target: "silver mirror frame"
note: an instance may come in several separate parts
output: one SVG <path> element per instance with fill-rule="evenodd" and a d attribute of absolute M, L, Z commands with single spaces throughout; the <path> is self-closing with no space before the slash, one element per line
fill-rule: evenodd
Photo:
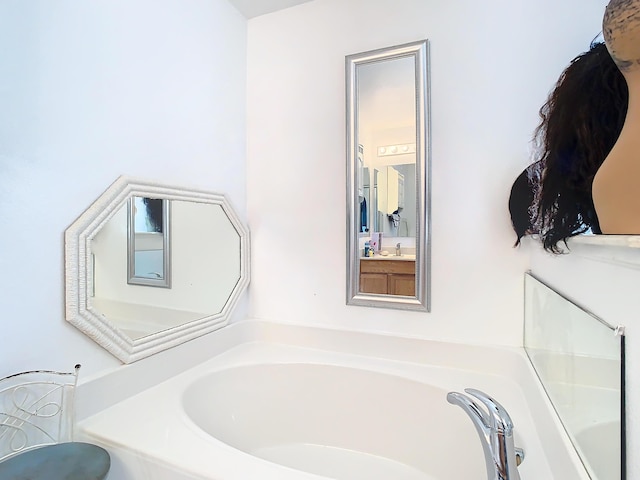
<path fill-rule="evenodd" d="M 352 305 L 422 311 L 430 311 L 430 269 L 431 261 L 430 180 L 431 149 L 430 118 L 429 44 L 427 39 L 415 42 L 346 56 L 346 67 L 347 178 L 347 304 Z M 416 297 L 363 293 L 359 291 L 360 257 L 359 253 L 358 208 L 358 138 L 358 66 L 407 56 L 415 58 L 416 114 L 416 210 L 417 214 L 416 237 Z"/>
<path fill-rule="evenodd" d="M 136 276 L 136 241 L 135 218 L 135 197 L 128 198 L 127 213 L 127 283 L 133 285 L 138 285 L 171 288 L 171 244 L 170 240 L 171 218 L 171 202 L 163 198 L 162 219 L 163 230 L 162 233 L 163 244 L 162 265 L 162 277 L 158 278 L 152 278 L 140 276 Z"/>
<path fill-rule="evenodd" d="M 124 176 L 117 179 L 65 232 L 65 319 L 124 363 L 130 363 L 196 338 L 227 325 L 236 304 L 249 283 L 250 271 L 250 251 L 249 230 L 243 225 L 225 195 L 140 180 Z M 142 196 L 211 204 L 220 206 L 239 235 L 240 241 L 240 276 L 227 301 L 220 312 L 168 329 L 133 340 L 92 307 L 89 300 L 93 291 L 92 281 L 94 264 L 91 249 L 91 241 L 102 228 L 132 196 Z"/>

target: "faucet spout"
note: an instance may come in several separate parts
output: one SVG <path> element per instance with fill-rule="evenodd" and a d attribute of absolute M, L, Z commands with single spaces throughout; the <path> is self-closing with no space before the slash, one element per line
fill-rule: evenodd
<path fill-rule="evenodd" d="M 456 392 L 450 392 L 447 396 L 447 401 L 452 404 L 461 407 L 470 418 L 480 438 L 484 454 L 488 480 L 521 480 L 517 468 L 524 458 L 523 450 L 515 447 L 513 436 L 513 423 L 506 409 L 495 400 L 483 392 L 473 389 L 465 389 L 466 395 Z M 471 396 L 480 401 L 483 407 L 474 401 Z"/>

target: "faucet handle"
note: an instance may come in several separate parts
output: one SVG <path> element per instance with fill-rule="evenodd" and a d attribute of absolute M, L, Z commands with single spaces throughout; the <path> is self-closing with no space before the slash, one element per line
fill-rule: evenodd
<path fill-rule="evenodd" d="M 487 409 L 491 420 L 490 425 L 494 428 L 499 429 L 509 436 L 512 435 L 513 429 L 513 423 L 506 409 L 498 402 L 487 394 L 479 390 L 470 388 L 464 390 L 467 394 L 471 395 L 481 401 Z"/>
<path fill-rule="evenodd" d="M 485 429 L 489 429 L 491 425 L 490 424 L 487 413 L 474 401 L 466 395 L 456 392 L 449 392 L 446 397 L 448 402 L 461 407 L 470 415 L 475 416 Z M 475 421 L 473 425 L 477 425 Z"/>

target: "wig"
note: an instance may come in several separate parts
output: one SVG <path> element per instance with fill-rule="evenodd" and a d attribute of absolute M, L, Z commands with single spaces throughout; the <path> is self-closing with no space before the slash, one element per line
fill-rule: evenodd
<path fill-rule="evenodd" d="M 144 197 L 143 202 L 147 209 L 147 218 L 150 225 L 151 231 L 159 233 L 163 233 L 163 199 L 148 198 Z"/>
<path fill-rule="evenodd" d="M 576 57 L 562 73 L 547 101 L 539 111 L 541 121 L 534 133 L 535 163 L 540 169 L 540 184 L 537 189 L 533 208 L 532 229 L 539 235 L 545 250 L 559 254 L 558 242 L 565 242 L 569 237 L 586 232 L 601 233 L 591 194 L 591 188 L 594 176 L 616 142 L 625 120 L 628 100 L 628 91 L 626 81 L 611 57 L 604 43 L 593 42 L 588 51 Z"/>
<path fill-rule="evenodd" d="M 540 183 L 540 162 L 535 162 L 527 167 L 516 179 L 512 186 L 509 198 L 509 210 L 513 228 L 517 237 L 514 246 L 518 246 L 525 235 L 537 233 L 533 224 L 533 220 L 535 216 L 534 208 L 535 204 L 536 193 Z"/>

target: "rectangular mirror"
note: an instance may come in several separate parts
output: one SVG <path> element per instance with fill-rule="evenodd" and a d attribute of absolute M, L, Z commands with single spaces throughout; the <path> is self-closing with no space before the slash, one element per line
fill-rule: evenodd
<path fill-rule="evenodd" d="M 594 480 L 625 479 L 624 339 L 623 329 L 614 327 L 561 295 L 530 274 L 525 274 L 525 349 L 537 374 L 589 475 Z"/>
<path fill-rule="evenodd" d="M 133 196 L 128 201 L 127 261 L 128 267 L 128 273 L 127 284 L 136 285 L 170 288 L 171 284 L 170 225 L 170 201 L 165 199 Z"/>
<path fill-rule="evenodd" d="M 408 44 L 346 56 L 347 114 L 347 304 L 429 311 L 430 238 L 429 193 L 430 144 L 428 62 L 428 41 L 424 40 Z"/>

